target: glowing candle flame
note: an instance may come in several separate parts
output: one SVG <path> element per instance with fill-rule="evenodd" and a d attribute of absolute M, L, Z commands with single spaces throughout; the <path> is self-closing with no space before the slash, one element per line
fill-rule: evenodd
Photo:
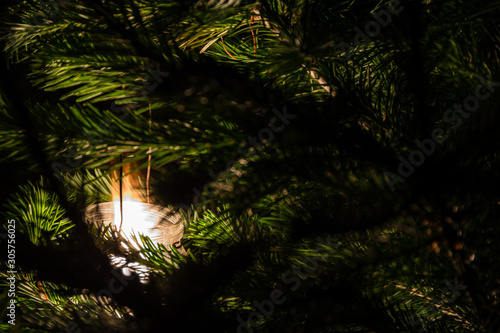
<path fill-rule="evenodd" d="M 122 233 L 128 238 L 135 232 L 148 236 L 153 239 L 160 235 L 159 231 L 153 229 L 157 223 L 157 219 L 152 219 L 148 210 L 147 209 L 146 204 L 133 200 L 128 196 L 122 200 L 123 222 L 121 221 L 120 204 L 119 200 L 113 200 L 114 208 L 114 220 L 113 222 L 117 228 L 121 228 Z"/>
<path fill-rule="evenodd" d="M 139 191 L 132 180 L 136 180 L 136 185 L 138 182 L 138 177 L 137 172 L 130 172 L 131 165 L 126 163 L 123 167 L 123 174 L 125 175 L 122 179 L 122 187 L 123 197 L 122 201 L 123 221 L 121 221 L 120 203 L 119 176 L 115 176 L 116 180 L 115 184 L 112 189 L 112 194 L 114 210 L 114 220 L 113 222 L 117 229 L 120 229 L 120 224 L 122 233 L 126 238 L 131 239 L 132 234 L 136 234 L 139 233 L 153 238 L 159 236 L 159 231 L 153 229 L 157 223 L 157 219 L 151 217 L 147 208 L 147 205 L 139 200 L 143 195 L 140 190 Z"/>
<path fill-rule="evenodd" d="M 112 201 L 92 205 L 86 208 L 85 218 L 87 223 L 108 226 L 113 223 L 117 230 L 121 230 L 122 236 L 130 241 L 132 240 L 132 235 L 136 235 L 141 234 L 147 236 L 156 244 L 161 244 L 165 246 L 169 246 L 180 242 L 182 238 L 184 227 L 181 215 L 167 208 L 148 203 L 144 203 L 145 200 L 143 191 L 139 190 L 140 186 L 140 178 L 137 172 L 128 172 L 130 169 L 130 164 L 124 165 L 122 174 L 126 176 L 119 180 L 121 176 L 116 173 L 112 174 L 113 185 L 111 189 Z M 109 255 L 114 265 L 127 265 L 121 269 L 132 270 L 140 275 L 142 283 L 146 283 L 149 270 L 147 267 L 133 262 L 128 262 L 126 258 L 119 256 Z M 136 242 L 129 242 L 135 249 L 141 251 L 140 241 Z M 120 205 L 120 181 L 121 185 L 122 199 Z M 128 245 L 122 243 L 127 249 Z M 139 254 L 145 259 L 143 253 Z M 123 220 L 121 214 L 121 210 L 123 214 Z"/>

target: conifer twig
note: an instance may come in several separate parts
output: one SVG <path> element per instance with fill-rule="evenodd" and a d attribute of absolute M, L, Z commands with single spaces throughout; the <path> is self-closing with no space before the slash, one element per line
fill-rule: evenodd
<path fill-rule="evenodd" d="M 221 36 L 222 43 L 223 47 L 226 52 L 232 59 L 236 60 L 236 58 L 229 53 L 224 44 L 223 37 Z"/>

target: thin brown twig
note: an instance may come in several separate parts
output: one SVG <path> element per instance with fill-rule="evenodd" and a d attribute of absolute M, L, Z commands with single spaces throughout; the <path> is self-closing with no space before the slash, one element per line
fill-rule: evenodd
<path fill-rule="evenodd" d="M 38 285 L 41 291 L 44 295 L 45 296 L 45 300 L 48 300 L 49 299 L 47 294 L 44 289 L 41 282 L 40 281 L 36 281 L 38 282 Z"/>
<path fill-rule="evenodd" d="M 254 56 L 256 56 L 256 40 L 255 35 L 251 27 L 252 22 L 249 22 L 249 26 L 251 31 L 253 40 L 254 52 Z M 252 16 L 252 20 L 253 22 L 253 18 Z"/>
<path fill-rule="evenodd" d="M 151 163 L 151 150 L 152 152 L 151 146 L 148 151 L 148 163 L 146 181 L 147 201 L 148 205 L 150 202 L 150 183 Z M 149 110 L 149 132 L 151 135 L 152 117 L 152 112 L 151 108 Z M 152 107 L 150 102 L 149 107 Z"/>
<path fill-rule="evenodd" d="M 223 47 L 226 52 L 232 59 L 236 60 L 236 58 L 231 55 L 226 48 L 224 44 L 223 37 L 221 36 L 222 43 Z"/>
<path fill-rule="evenodd" d="M 122 155 L 120 155 L 120 160 L 119 179 L 119 191 L 120 211 L 120 226 L 119 231 L 120 233 L 122 229 L 123 219 L 123 162 Z"/>

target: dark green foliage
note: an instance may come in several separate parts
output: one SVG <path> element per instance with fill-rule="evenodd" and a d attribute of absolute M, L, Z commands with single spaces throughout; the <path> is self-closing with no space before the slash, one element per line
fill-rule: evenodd
<path fill-rule="evenodd" d="M 1 195 L 2 220 L 16 219 L 17 329 L 28 332 L 60 332 L 69 326 L 84 332 L 236 331 L 244 321 L 256 332 L 500 332 L 498 237 L 499 194 L 498 122 L 500 74 L 500 3 L 496 1 L 308 1 L 296 0 L 237 1 L 81 0 L 50 2 L 29 0 L 1 2 L 0 168 L 5 178 Z M 127 241 L 113 227 L 86 226 L 82 217 L 86 206 L 111 200 L 112 173 L 132 162 L 144 191 L 149 166 L 152 202 L 184 214 L 183 248 L 159 246 L 141 234 Z M 255 312 L 279 290 L 281 299 L 260 322 Z M 418 150 L 423 162 L 407 175 L 397 174 L 402 159 L 416 161 Z M 7 257 L 2 246 L 2 310 L 7 303 Z M 368 34 L 364 28 L 383 13 L 392 13 L 378 33 Z M 466 97 L 479 95 L 487 96 L 469 113 Z M 447 137 L 443 143 L 428 143 L 437 128 Z M 139 264 L 149 268 L 148 283 L 144 283 Z M 369 35 L 369 44 L 356 36 L 361 31 Z"/>

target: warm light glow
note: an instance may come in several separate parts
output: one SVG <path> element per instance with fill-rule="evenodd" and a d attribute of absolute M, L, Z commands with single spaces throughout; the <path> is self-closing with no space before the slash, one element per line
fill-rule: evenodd
<path fill-rule="evenodd" d="M 169 209 L 149 203 L 142 190 L 144 185 L 138 172 L 130 172 L 131 162 L 123 166 L 122 172 L 111 173 L 112 186 L 111 191 L 112 198 L 111 202 L 97 203 L 86 208 L 85 217 L 87 223 L 107 226 L 114 225 L 136 250 L 141 251 L 141 241 L 134 242 L 131 236 L 141 234 L 148 237 L 156 244 L 167 246 L 180 242 L 182 238 L 184 226 L 181 215 Z M 132 271 L 139 274 L 141 283 L 148 283 L 149 270 L 146 266 L 133 262 L 129 262 L 127 258 L 119 256 L 109 255 L 114 266 L 120 266 L 123 270 L 125 275 L 130 275 Z M 146 259 L 145 253 L 139 253 L 142 258 Z M 125 175 L 120 181 L 120 174 Z M 127 244 L 121 243 L 127 249 Z M 170 256 L 165 253 L 166 258 Z M 120 204 L 120 196 L 122 199 Z"/>
<path fill-rule="evenodd" d="M 130 196 L 125 196 L 122 202 L 123 204 L 122 211 L 123 209 L 123 221 L 121 221 L 120 207 L 120 203 L 119 199 L 113 201 L 114 207 L 114 223 L 118 230 L 121 223 L 121 230 L 124 236 L 131 240 L 131 234 L 138 233 L 148 236 L 153 239 L 160 235 L 159 231 L 152 229 L 156 226 L 157 219 L 152 219 L 150 218 L 145 204 L 131 199 Z"/>
<path fill-rule="evenodd" d="M 130 172 L 131 164 L 126 164 L 123 168 L 123 174 L 125 175 L 122 180 L 122 198 L 123 221 L 121 221 L 120 204 L 119 177 L 117 174 L 112 190 L 112 198 L 114 206 L 114 224 L 118 230 L 121 228 L 122 233 L 126 238 L 130 240 L 132 235 L 139 233 L 148 236 L 152 239 L 160 235 L 159 230 L 153 230 L 157 222 L 157 218 L 153 218 L 148 214 L 147 205 L 139 200 L 144 197 L 143 193 L 137 189 L 139 185 L 137 182 L 137 173 Z"/>

